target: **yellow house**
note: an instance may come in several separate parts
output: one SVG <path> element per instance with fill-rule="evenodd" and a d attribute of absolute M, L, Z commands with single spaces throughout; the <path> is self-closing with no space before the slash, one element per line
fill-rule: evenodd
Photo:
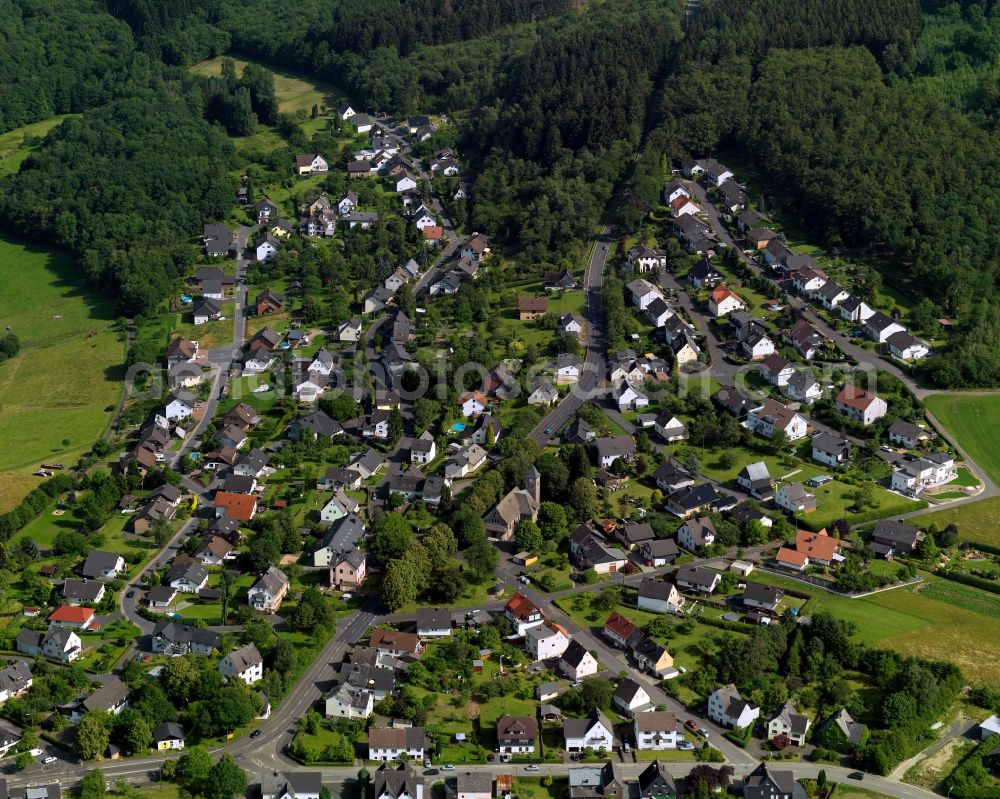
<path fill-rule="evenodd" d="M 157 726 L 153 731 L 152 736 L 154 745 L 157 751 L 183 750 L 185 743 L 185 737 L 183 729 L 181 725 L 175 722 L 164 722 Z"/>

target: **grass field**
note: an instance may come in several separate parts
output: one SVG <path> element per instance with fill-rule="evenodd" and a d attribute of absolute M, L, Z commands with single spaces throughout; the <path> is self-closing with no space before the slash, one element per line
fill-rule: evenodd
<path fill-rule="evenodd" d="M 10 509 L 33 485 L 26 477 L 41 461 L 72 461 L 101 434 L 121 390 L 123 347 L 121 336 L 112 329 L 113 319 L 110 303 L 86 292 L 79 281 L 78 271 L 67 255 L 0 237 L 0 276 L 4 282 L 6 300 L 0 326 L 12 330 L 21 340 L 21 353 L 0 366 L 0 437 L 5 442 L 0 458 L 0 510 Z"/>
<path fill-rule="evenodd" d="M 25 144 L 25 138 L 43 137 L 70 115 L 60 115 L 49 119 L 19 128 L 14 129 L 0 135 L 0 176 L 16 173 L 33 148 Z"/>
<path fill-rule="evenodd" d="M 950 524 L 956 524 L 960 540 L 964 541 L 1000 546 L 1000 497 L 993 497 L 949 509 L 945 509 L 918 517 L 922 527 L 934 523 L 941 529 Z"/>
<path fill-rule="evenodd" d="M 270 65 L 263 64 L 275 77 L 275 90 L 279 105 L 279 110 L 283 112 L 292 112 L 300 110 L 309 111 L 314 104 L 322 107 L 333 108 L 343 101 L 346 95 L 340 87 Z M 221 75 L 222 56 L 198 63 L 192 67 L 191 71 L 201 75 Z M 241 74 L 249 61 L 239 58 L 234 58 L 237 74 Z"/>
<path fill-rule="evenodd" d="M 1000 482 L 1000 452 L 993 444 L 995 433 L 1000 423 L 1000 393 L 991 396 L 954 394 L 935 394 L 927 397 L 925 401 L 928 408 L 968 454 L 995 482 Z"/>

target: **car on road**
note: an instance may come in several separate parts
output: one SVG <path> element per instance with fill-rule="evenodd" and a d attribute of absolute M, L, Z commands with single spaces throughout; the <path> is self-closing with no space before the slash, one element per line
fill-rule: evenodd
<path fill-rule="evenodd" d="M 455 770 L 455 766 L 451 764 L 447 764 L 447 765 L 442 766 L 442 770 L 448 771 L 452 771 Z"/>
<path fill-rule="evenodd" d="M 54 756 L 48 756 L 42 761 L 44 765 L 49 765 L 53 763 L 57 762 L 57 758 Z"/>
<path fill-rule="evenodd" d="M 38 757 L 44 752 L 39 748 L 33 748 L 29 750 L 29 754 L 33 757 Z"/>
<path fill-rule="evenodd" d="M 544 430 L 545 434 L 550 435 L 554 432 L 552 427 L 548 427 Z"/>
<path fill-rule="evenodd" d="M 135 591 L 133 590 L 129 590 L 131 591 L 128 591 L 125 598 L 127 599 L 131 599 L 135 596 Z"/>
<path fill-rule="evenodd" d="M 262 731 L 260 729 L 256 729 L 250 733 L 250 738 L 254 739 L 259 737 L 262 735 Z"/>
<path fill-rule="evenodd" d="M 627 753 L 631 752 L 631 747 L 629 743 L 630 742 L 625 741 L 622 746 L 623 752 Z"/>
<path fill-rule="evenodd" d="M 699 725 L 694 719 L 690 719 L 685 722 L 685 726 L 686 726 L 693 731 L 697 731 Z"/>
<path fill-rule="evenodd" d="M 703 727 L 699 727 L 696 733 L 706 739 L 710 737 L 710 733 L 707 729 Z"/>
<path fill-rule="evenodd" d="M 526 772 L 527 771 L 539 771 L 540 769 L 538 765 L 536 764 L 531 764 L 525 767 Z"/>
<path fill-rule="evenodd" d="M 423 773 L 424 776 L 434 776 L 440 773 L 438 769 L 430 768 L 431 769 L 426 769 Z"/>
<path fill-rule="evenodd" d="M 851 772 L 847 775 L 849 779 L 860 780 L 864 780 L 864 773 L 859 771 Z"/>

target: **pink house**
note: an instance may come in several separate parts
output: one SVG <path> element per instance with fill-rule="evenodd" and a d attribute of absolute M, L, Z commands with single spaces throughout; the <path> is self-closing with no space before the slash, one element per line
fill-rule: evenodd
<path fill-rule="evenodd" d="M 340 556 L 330 568 L 330 583 L 332 587 L 342 590 L 355 588 L 363 584 L 366 576 L 366 556 L 364 551 L 356 550 Z"/>

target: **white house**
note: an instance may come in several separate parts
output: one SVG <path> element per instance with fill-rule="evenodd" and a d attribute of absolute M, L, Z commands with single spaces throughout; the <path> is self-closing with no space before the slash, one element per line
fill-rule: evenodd
<path fill-rule="evenodd" d="M 527 398 L 527 404 L 533 406 L 550 406 L 556 403 L 559 396 L 558 392 L 550 383 L 542 381 L 538 386 Z"/>
<path fill-rule="evenodd" d="M 325 698 L 325 715 L 329 717 L 351 718 L 366 719 L 371 715 L 374 703 L 374 696 L 371 691 L 346 684 L 341 684 Z"/>
<path fill-rule="evenodd" d="M 954 479 L 958 475 L 953 458 L 945 452 L 933 453 L 904 462 L 899 469 L 892 474 L 891 481 L 891 488 L 901 493 L 916 495 L 920 493 L 925 489 L 942 485 Z"/>
<path fill-rule="evenodd" d="M 677 614 L 683 606 L 685 601 L 673 583 L 662 580 L 658 580 L 651 578 L 645 578 L 640 585 L 637 597 L 637 605 L 639 609 L 645 610 L 656 613 L 666 613 Z"/>
<path fill-rule="evenodd" d="M 805 418 L 781 404 L 769 399 L 765 399 L 760 406 L 750 410 L 744 425 L 765 438 L 771 438 L 778 432 L 784 433 L 791 442 L 807 436 L 808 424 Z"/>
<path fill-rule="evenodd" d="M 896 358 L 907 361 L 913 361 L 925 358 L 931 352 L 929 347 L 906 331 L 893 333 L 887 340 L 890 354 Z"/>
<path fill-rule="evenodd" d="M 418 438 L 413 440 L 410 449 L 410 459 L 411 463 L 420 464 L 427 464 L 434 460 L 437 454 L 436 445 L 432 435 L 427 431 Z"/>
<path fill-rule="evenodd" d="M 564 723 L 565 750 L 571 752 L 578 752 L 590 748 L 596 751 L 602 749 L 606 752 L 611 752 L 613 747 L 613 726 L 601 710 L 594 709 L 586 719 L 567 719 Z"/>
<path fill-rule="evenodd" d="M 687 519 L 678 530 L 677 539 L 680 546 L 692 552 L 714 544 L 716 533 L 712 520 L 708 517 Z"/>
<path fill-rule="evenodd" d="M 648 407 L 650 401 L 646 395 L 630 384 L 623 378 L 613 386 L 612 392 L 613 396 L 617 403 L 620 411 L 632 410 L 636 410 L 640 408 Z"/>
<path fill-rule="evenodd" d="M 654 429 L 661 439 L 667 443 L 671 443 L 675 441 L 684 440 L 687 436 L 687 431 L 685 426 L 677 417 L 665 412 L 657 415 L 654 421 Z"/>
<path fill-rule="evenodd" d="M 256 242 L 254 246 L 256 259 L 260 261 L 272 260 L 278 251 L 279 242 L 270 232 L 268 232 Z"/>
<path fill-rule="evenodd" d="M 843 466 L 849 462 L 852 446 L 849 440 L 841 436 L 825 432 L 815 435 L 812 439 L 812 459 L 820 463 L 833 467 Z"/>
<path fill-rule="evenodd" d="M 263 659 L 253 642 L 235 650 L 224 657 L 219 663 L 218 669 L 226 679 L 238 678 L 250 686 L 263 678 Z"/>
<path fill-rule="evenodd" d="M 659 289 L 652 285 L 649 281 L 639 278 L 628 283 L 627 287 L 634 305 L 644 310 L 656 299 L 665 300 Z"/>
<path fill-rule="evenodd" d="M 785 483 L 780 486 L 775 495 L 775 504 L 780 508 L 793 514 L 813 512 L 817 506 L 815 496 L 806 491 L 801 483 Z"/>
<path fill-rule="evenodd" d="M 803 746 L 806 742 L 806 738 L 810 725 L 810 720 L 807 716 L 800 714 L 789 699 L 778 712 L 767 721 L 767 740 L 772 740 L 780 735 L 786 735 L 794 746 Z"/>
<path fill-rule="evenodd" d="M 856 386 L 848 384 L 840 392 L 836 398 L 836 410 L 843 415 L 866 426 L 885 416 L 887 412 L 887 404 L 883 399 Z"/>
<path fill-rule="evenodd" d="M 709 311 L 713 317 L 720 318 L 732 312 L 745 309 L 745 304 L 735 293 L 728 289 L 720 286 L 711 292 L 709 296 L 708 305 Z"/>
<path fill-rule="evenodd" d="M 760 715 L 760 708 L 743 699 L 734 685 L 730 684 L 719 688 L 710 695 L 708 705 L 708 717 L 720 725 L 735 729 L 740 729 L 746 727 L 756 721 Z"/>
<path fill-rule="evenodd" d="M 401 759 L 404 754 L 410 760 L 422 761 L 425 756 L 427 738 L 422 728 L 416 727 L 388 727 L 369 729 L 368 759 L 385 762 Z"/>
<path fill-rule="evenodd" d="M 404 172 L 395 179 L 395 191 L 399 193 L 416 189 L 417 183 L 414 177 L 410 173 Z"/>
<path fill-rule="evenodd" d="M 626 678 L 619 683 L 612 697 L 612 704 L 621 715 L 632 717 L 651 704 L 650 697 L 643 687 L 634 681 Z"/>
<path fill-rule="evenodd" d="M 166 419 L 173 421 L 182 420 L 188 418 L 193 412 L 193 408 L 192 404 L 173 395 L 168 401 L 165 407 L 164 415 Z"/>
<path fill-rule="evenodd" d="M 512 624 L 518 636 L 524 636 L 528 629 L 542 625 L 545 620 L 543 612 L 531 600 L 517 592 L 507 603 L 504 610 L 505 616 Z"/>
<path fill-rule="evenodd" d="M 556 381 L 557 385 L 563 385 L 574 384 L 578 382 L 580 376 L 581 362 L 579 357 L 573 354 L 567 353 L 561 353 L 556 360 Z"/>
<path fill-rule="evenodd" d="M 460 402 L 463 417 L 470 417 L 480 414 L 485 411 L 489 403 L 489 398 L 477 392 L 471 392 L 461 397 Z"/>
<path fill-rule="evenodd" d="M 896 333 L 905 332 L 905 327 L 884 314 L 880 312 L 875 312 L 863 322 L 863 328 L 866 335 L 873 340 L 879 343 L 883 343 Z"/>
<path fill-rule="evenodd" d="M 859 297 L 855 295 L 851 295 L 841 302 L 838 309 L 841 317 L 844 321 L 859 322 L 863 322 L 876 312 Z"/>
<path fill-rule="evenodd" d="M 569 645 L 570 638 L 566 628 L 552 622 L 546 621 L 541 625 L 527 629 L 525 633 L 525 649 L 535 662 L 552 658 L 561 657 Z"/>
<path fill-rule="evenodd" d="M 633 724 L 636 746 L 638 751 L 654 751 L 676 749 L 679 742 L 685 738 L 679 728 L 675 713 L 668 711 L 650 711 L 641 713 L 635 715 Z"/>
<path fill-rule="evenodd" d="M 558 664 L 558 670 L 565 676 L 575 681 L 597 673 L 598 665 L 594 656 L 579 642 L 573 639 L 563 653 Z"/>

